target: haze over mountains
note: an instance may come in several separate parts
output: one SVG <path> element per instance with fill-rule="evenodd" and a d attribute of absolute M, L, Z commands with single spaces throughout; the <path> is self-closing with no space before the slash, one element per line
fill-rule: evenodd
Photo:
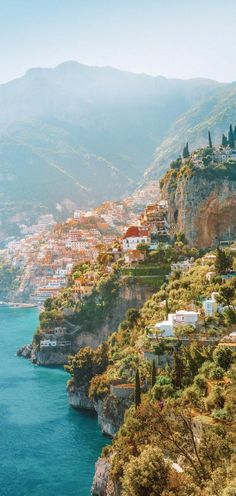
<path fill-rule="evenodd" d="M 53 69 L 31 69 L 21 78 L 0 86 L 0 206 L 2 223 L 16 213 L 53 211 L 69 204 L 68 200 L 78 206 L 88 206 L 109 199 L 119 198 L 130 193 L 146 178 L 157 177 L 164 171 L 170 159 L 178 155 L 188 138 L 190 147 L 205 143 L 208 127 L 212 132 L 213 140 L 220 137 L 221 132 L 226 130 L 230 122 L 236 123 L 236 83 L 224 84 L 205 79 L 177 80 L 129 73 L 110 68 L 89 67 L 75 62 L 66 62 Z"/>

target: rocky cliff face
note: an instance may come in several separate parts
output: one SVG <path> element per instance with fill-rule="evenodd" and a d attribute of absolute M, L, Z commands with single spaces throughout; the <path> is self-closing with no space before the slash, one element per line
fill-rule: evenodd
<path fill-rule="evenodd" d="M 116 398 L 114 395 L 110 394 L 98 401 L 93 401 L 89 399 L 87 392 L 87 388 L 77 388 L 70 382 L 67 388 L 67 394 L 69 405 L 76 409 L 89 410 L 97 411 L 98 423 L 101 429 L 102 433 L 110 437 L 114 437 L 114 436 L 121 426 L 124 420 L 125 411 L 130 407 L 133 401 L 133 397 L 127 398 Z"/>
<path fill-rule="evenodd" d="M 89 410 L 95 411 L 95 406 L 93 401 L 89 399 L 88 394 L 87 396 L 86 388 L 76 388 L 72 385 L 70 383 L 67 388 L 67 395 L 68 401 L 70 405 L 71 406 L 76 409 Z"/>
<path fill-rule="evenodd" d="M 110 336 L 117 328 L 120 323 L 124 318 L 127 310 L 132 307 L 137 308 L 141 307 L 148 298 L 153 294 L 154 290 L 147 285 L 131 284 L 121 286 L 113 303 L 102 324 L 97 327 L 96 331 L 90 332 L 83 331 L 83 329 L 71 324 L 71 335 L 67 334 L 67 339 L 71 339 L 71 346 L 70 351 L 63 351 L 59 348 L 40 350 L 36 350 L 32 348 L 30 354 L 28 352 L 27 345 L 19 350 L 18 355 L 29 358 L 36 364 L 45 366 L 58 365 L 63 365 L 67 363 L 67 358 L 68 354 L 74 354 L 84 347 L 89 347 L 96 348 Z M 50 338 L 50 334 L 44 337 Z"/>
<path fill-rule="evenodd" d="M 95 466 L 95 475 L 93 481 L 91 493 L 92 496 L 120 496 L 121 492 L 121 487 L 119 483 L 114 482 L 110 479 L 111 459 L 113 457 L 106 458 L 100 457 L 97 462 Z"/>
<path fill-rule="evenodd" d="M 162 195 L 168 202 L 169 208 L 169 219 L 172 235 L 175 232 L 183 232 L 191 245 L 194 245 L 200 248 L 206 248 L 216 246 L 219 240 L 224 240 L 235 237 L 236 239 L 236 181 L 225 178 L 219 178 L 211 179 L 203 174 L 200 173 L 192 175 L 183 175 L 178 179 L 175 187 L 167 182 L 163 184 Z"/>
<path fill-rule="evenodd" d="M 75 343 L 77 349 L 88 346 L 94 348 L 98 346 L 108 338 L 117 328 L 120 323 L 124 318 L 126 313 L 129 308 L 140 308 L 149 297 L 153 294 L 154 290 L 148 286 L 137 284 L 122 285 L 117 296 L 113 303 L 108 315 L 106 316 L 102 325 L 98 327 L 95 333 L 85 333 L 81 328 L 81 331 L 76 338 Z"/>
<path fill-rule="evenodd" d="M 98 423 L 103 433 L 104 434 L 113 437 L 121 426 L 124 420 L 124 416 L 126 411 L 131 405 L 133 401 L 133 398 L 119 399 L 110 394 L 102 400 L 95 404 L 95 408 L 97 412 L 98 416 Z"/>

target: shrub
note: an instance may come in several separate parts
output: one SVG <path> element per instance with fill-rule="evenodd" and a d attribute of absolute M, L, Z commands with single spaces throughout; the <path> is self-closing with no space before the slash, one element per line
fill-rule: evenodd
<path fill-rule="evenodd" d="M 209 379 L 214 380 L 219 380 L 223 379 L 224 373 L 224 369 L 222 367 L 214 365 L 211 369 L 209 373 Z"/>
<path fill-rule="evenodd" d="M 232 350 L 228 347 L 225 347 L 219 346 L 214 350 L 213 357 L 214 361 L 216 364 L 216 365 L 221 367 L 225 370 L 229 370 L 228 369 L 233 362 L 233 354 Z"/>
<path fill-rule="evenodd" d="M 108 393 L 109 395 L 110 387 L 110 383 L 108 379 L 106 373 L 94 376 L 90 382 L 89 393 L 89 398 L 94 400 L 97 401 L 100 399 L 104 398 Z"/>
<path fill-rule="evenodd" d="M 144 448 L 138 458 L 134 457 L 131 458 L 125 469 L 124 476 L 122 482 L 122 496 L 161 496 L 168 480 L 169 468 L 160 449 L 156 447 L 149 446 Z"/>
<path fill-rule="evenodd" d="M 228 418 L 228 411 L 226 409 L 222 408 L 215 408 L 212 413 L 212 417 L 217 420 L 227 420 Z"/>
<path fill-rule="evenodd" d="M 206 409 L 209 411 L 213 410 L 215 408 L 221 409 L 224 407 L 225 399 L 222 393 L 222 388 L 221 388 L 217 386 L 215 387 L 214 387 L 208 397 L 206 398 L 205 403 Z"/>
<path fill-rule="evenodd" d="M 194 381 L 194 385 L 204 394 L 208 393 L 207 392 L 207 388 L 208 388 L 207 382 L 205 378 L 202 374 L 198 374 L 195 378 Z"/>
<path fill-rule="evenodd" d="M 200 398 L 199 397 L 199 390 L 195 385 L 191 385 L 184 390 L 183 395 L 183 399 L 195 406 L 198 407 Z"/>
<path fill-rule="evenodd" d="M 152 390 L 152 397 L 156 399 L 157 400 L 161 400 L 162 398 L 166 398 L 173 397 L 174 393 L 174 389 L 172 385 L 173 384 L 165 384 L 163 385 L 155 384 Z"/>

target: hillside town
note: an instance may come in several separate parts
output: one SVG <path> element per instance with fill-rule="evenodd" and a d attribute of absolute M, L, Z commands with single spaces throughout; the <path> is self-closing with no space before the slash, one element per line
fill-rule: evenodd
<path fill-rule="evenodd" d="M 56 223 L 52 215 L 43 215 L 39 217 L 38 223 L 31 226 L 19 225 L 22 237 L 18 239 L 10 239 L 6 244 L 5 248 L 0 251 L 0 260 L 17 271 L 17 288 L 11 296 L 11 302 L 16 304 L 21 302 L 40 306 L 49 297 L 58 295 L 60 291 L 67 286 L 74 264 L 90 262 L 95 263 L 100 253 L 105 247 L 118 257 L 124 252 L 126 263 L 129 264 L 141 260 L 144 255 L 136 249 L 139 244 L 148 244 L 152 249 L 156 247 L 157 237 L 163 239 L 168 237 L 168 227 L 166 219 L 167 210 L 163 203 L 155 201 L 158 196 L 158 188 L 156 183 L 151 183 L 139 190 L 131 197 L 119 202 L 107 202 L 91 210 L 78 209 L 73 212 L 73 216 L 63 223 Z M 74 292 L 83 295 L 88 295 L 97 281 L 86 274 L 86 280 L 74 282 Z M 149 204 L 153 199 L 155 203 Z"/>

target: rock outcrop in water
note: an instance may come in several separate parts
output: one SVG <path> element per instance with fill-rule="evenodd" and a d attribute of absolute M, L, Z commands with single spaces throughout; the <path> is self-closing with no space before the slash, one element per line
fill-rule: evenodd
<path fill-rule="evenodd" d="M 23 346 L 17 351 L 17 355 L 23 357 L 27 359 L 31 359 L 32 357 L 33 348 L 32 344 L 28 344 Z"/>

